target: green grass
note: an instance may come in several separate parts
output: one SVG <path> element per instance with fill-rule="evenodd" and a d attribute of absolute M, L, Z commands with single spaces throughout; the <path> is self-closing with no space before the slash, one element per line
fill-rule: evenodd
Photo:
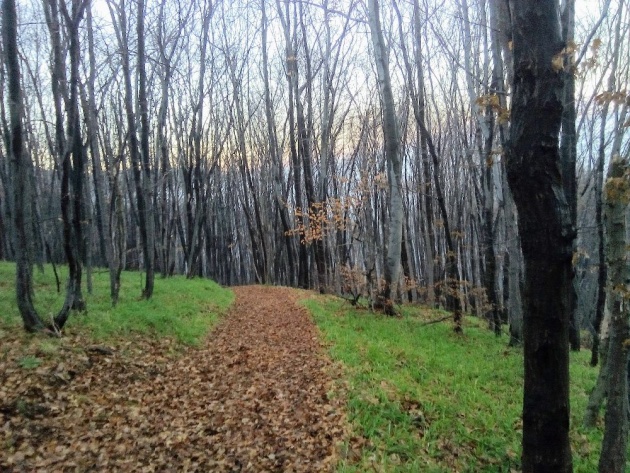
<path fill-rule="evenodd" d="M 305 302 L 328 343 L 331 356 L 344 366 L 345 392 L 349 417 L 357 439 L 347 445 L 338 470 L 344 472 L 380 471 L 389 472 L 505 472 L 520 471 L 522 390 L 523 377 L 522 350 L 507 347 L 507 337 L 497 339 L 480 320 L 470 317 L 465 320 L 465 336 L 454 335 L 450 321 L 423 326 L 425 321 L 442 317 L 445 313 L 418 308 L 403 308 L 403 318 L 392 318 L 353 309 L 347 303 L 331 297 L 314 297 Z M 580 426 L 590 390 L 594 385 L 598 370 L 588 367 L 589 356 L 586 351 L 571 354 L 572 443 L 575 473 L 596 471 L 602 435 L 601 430 L 585 431 Z"/>
<path fill-rule="evenodd" d="M 21 358 L 18 363 L 22 368 L 28 370 L 37 368 L 42 362 L 42 360 L 36 357 L 29 355 Z"/>
<path fill-rule="evenodd" d="M 156 278 L 153 297 L 148 301 L 141 299 L 142 274 L 137 272 L 122 272 L 120 298 L 116 308 L 112 307 L 109 292 L 109 276 L 107 270 L 97 269 L 93 275 L 93 295 L 88 294 L 84 285 L 84 294 L 88 310 L 87 314 L 72 313 L 66 327 L 67 331 L 77 327 L 87 329 L 94 339 L 103 340 L 135 334 L 153 334 L 163 337 L 171 337 L 184 344 L 196 345 L 216 322 L 218 317 L 231 305 L 234 297 L 231 290 L 223 288 L 211 280 L 198 278 L 190 280 L 180 276 L 164 279 Z M 34 268 L 35 307 L 46 322 L 62 307 L 67 268 L 59 268 L 62 285 L 61 293 L 57 293 L 52 267 L 46 266 L 43 273 Z M 15 299 L 15 264 L 0 261 L 0 333 L 18 328 L 21 323 Z M 44 349 L 54 350 L 54 343 Z"/>

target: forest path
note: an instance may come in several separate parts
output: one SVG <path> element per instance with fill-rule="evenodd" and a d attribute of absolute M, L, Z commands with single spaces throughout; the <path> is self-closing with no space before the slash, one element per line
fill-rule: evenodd
<path fill-rule="evenodd" d="M 8 458 L 0 454 L 0 471 L 138 471 L 305 472 L 332 471 L 336 461 L 335 446 L 343 437 L 345 420 L 340 400 L 327 399 L 332 386 L 330 361 L 323 352 L 317 330 L 309 314 L 297 302 L 304 295 L 294 289 L 275 287 L 250 286 L 235 288 L 236 302 L 201 347 L 186 349 L 174 356 L 168 354 L 168 342 L 163 341 L 160 349 L 131 346 L 125 355 L 118 347 L 114 353 L 90 355 L 85 369 L 72 368 L 72 379 L 69 383 L 59 382 L 55 388 L 26 386 L 21 398 L 26 404 L 15 407 L 15 412 L 35 406 L 42 411 L 29 416 L 28 422 L 5 409 L 10 421 L 4 426 L 18 450 Z"/>

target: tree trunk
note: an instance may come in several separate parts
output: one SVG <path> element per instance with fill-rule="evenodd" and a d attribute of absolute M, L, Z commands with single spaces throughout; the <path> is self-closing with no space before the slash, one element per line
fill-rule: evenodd
<path fill-rule="evenodd" d="M 517 225 L 517 219 L 515 205 L 505 178 L 503 179 L 504 193 L 505 238 L 507 242 L 507 248 L 505 252 L 505 271 L 507 271 L 507 289 L 505 293 L 508 299 L 504 302 L 507 308 L 510 338 L 509 343 L 510 346 L 520 346 L 523 341 L 523 317 L 522 284 L 523 265 L 521 248 Z"/>
<path fill-rule="evenodd" d="M 509 323 L 510 346 L 519 346 L 522 342 L 523 309 L 521 295 L 522 256 L 517 226 L 517 218 L 514 204 L 507 180 L 504 159 L 500 164 L 499 170 L 502 199 L 500 202 L 499 215 L 503 217 L 503 226 L 505 245 L 503 252 L 504 256 L 503 273 L 503 317 Z M 505 69 L 505 62 L 501 51 L 510 30 L 510 23 L 507 8 L 507 0 L 490 0 L 489 5 L 491 26 L 490 30 L 492 54 L 492 62 L 493 90 L 497 93 L 500 113 L 508 108 L 506 96 Z M 499 141 L 504 150 L 507 146 L 507 142 L 509 131 L 506 124 L 499 118 L 498 123 Z M 512 69 L 511 52 L 508 47 L 505 51 L 508 70 Z M 507 77 L 512 77 L 510 72 Z"/>
<path fill-rule="evenodd" d="M 608 334 L 602 335 L 601 346 L 601 357 L 600 370 L 594 387 L 590 394 L 583 421 L 584 428 L 592 429 L 596 427 L 600 411 L 604 401 L 607 396 L 608 382 L 608 355 L 609 341 Z"/>
<path fill-rule="evenodd" d="M 374 50 L 377 75 L 382 107 L 384 144 L 387 167 L 389 198 L 389 221 L 384 276 L 384 287 L 380 297 L 385 313 L 392 315 L 396 314 L 393 303 L 400 274 L 403 212 L 402 191 L 402 165 L 400 153 L 400 135 L 396 115 L 391 83 L 386 47 L 381 26 L 378 0 L 369 0 L 369 23 Z"/>
<path fill-rule="evenodd" d="M 44 330 L 44 324 L 38 315 L 33 304 L 32 260 L 29 251 L 28 225 L 30 212 L 30 188 L 28 178 L 29 159 L 24 151 L 22 118 L 23 114 L 23 101 L 20 83 L 19 55 L 17 45 L 17 16 L 15 0 L 2 0 L 2 33 L 4 48 L 4 54 L 8 83 L 8 103 L 10 119 L 9 124 L 9 143 L 8 150 L 10 163 L 11 177 L 14 199 L 14 238 L 16 265 L 16 293 L 18 306 L 25 330 L 32 332 Z"/>
<path fill-rule="evenodd" d="M 46 20 L 51 38 L 52 60 L 51 69 L 56 120 L 56 135 L 57 153 L 61 161 L 61 213 L 63 232 L 63 245 L 68 265 L 69 271 L 66 295 L 63 306 L 54 318 L 54 326 L 57 330 L 63 328 L 72 309 L 83 311 L 87 308 L 82 295 L 82 262 L 85 258 L 85 244 L 83 237 L 84 210 L 83 205 L 84 156 L 81 132 L 81 124 L 79 108 L 79 66 L 80 60 L 79 27 L 86 3 L 73 0 L 70 13 L 64 1 L 58 5 L 57 0 L 48 0 L 44 5 Z M 70 66 L 70 81 L 66 82 L 65 59 L 61 42 L 61 31 L 59 17 L 59 5 L 63 16 L 69 45 L 68 50 Z M 63 117 L 61 110 L 62 101 L 67 111 L 66 136 L 64 136 Z"/>
<path fill-rule="evenodd" d="M 297 76 L 298 72 L 296 52 L 291 35 L 291 30 L 289 4 L 287 3 L 285 12 L 283 14 L 280 0 L 277 0 L 278 12 L 283 28 L 285 39 L 285 43 L 288 90 L 288 99 L 289 143 L 294 185 L 295 207 L 299 211 L 296 219 L 298 228 L 304 228 L 305 221 L 302 215 L 305 211 L 302 204 L 302 189 L 301 168 L 298 151 L 297 144 L 295 116 L 295 102 L 300 99 L 297 95 Z M 305 244 L 301 243 L 299 246 L 298 267 L 298 287 L 305 289 L 309 287 L 309 274 L 308 253 Z"/>
<path fill-rule="evenodd" d="M 464 39 L 464 56 L 467 87 L 472 109 L 477 120 L 477 131 L 475 135 L 480 156 L 480 162 L 482 167 L 481 176 L 482 227 L 485 267 L 483 282 L 488 299 L 489 309 L 486 315 L 490 326 L 497 336 L 501 336 L 501 318 L 498 303 L 498 287 L 496 279 L 495 228 L 495 216 L 494 212 L 495 198 L 494 170 L 495 166 L 493 152 L 495 133 L 495 110 L 488 104 L 483 111 L 475 92 L 475 87 L 473 79 L 472 40 L 467 0 L 461 0 L 460 7 L 463 19 Z M 486 96 L 499 90 L 500 75 L 503 71 L 497 71 L 496 59 L 491 80 L 484 90 Z M 486 53 L 486 72 L 488 67 L 488 57 Z"/>
<path fill-rule="evenodd" d="M 560 32 L 557 0 L 541 0 L 537 2 L 511 1 L 514 61 L 513 103 L 507 165 L 508 179 L 518 211 L 518 220 L 525 263 L 524 348 L 523 454 L 522 465 L 524 473 L 547 471 L 561 473 L 573 471 L 569 436 L 569 308 L 567 304 L 567 288 L 572 276 L 572 254 L 574 234 L 570 218 L 570 208 L 565 198 L 560 169 L 559 136 L 562 112 L 563 75 L 553 68 L 553 61 L 564 47 Z"/>
<path fill-rule="evenodd" d="M 304 181 L 309 213 L 317 214 L 319 210 L 324 208 L 322 202 L 318 198 L 315 187 L 313 175 L 312 140 L 313 131 L 312 104 L 312 82 L 311 57 L 307 39 L 307 35 L 302 1 L 299 5 L 300 15 L 300 24 L 302 32 L 302 41 L 306 66 L 304 83 L 303 87 L 298 87 L 297 61 L 295 65 L 296 76 L 293 82 L 295 88 L 294 93 L 296 104 L 296 113 L 298 137 L 298 151 L 304 171 Z M 323 227 L 318 238 L 314 238 L 312 243 L 313 247 L 315 272 L 317 276 L 317 288 L 321 293 L 325 293 L 326 281 L 326 264 L 324 248 L 324 241 L 325 235 Z M 302 88 L 306 90 L 306 100 L 307 110 L 305 115 L 303 103 L 298 94 Z M 316 226 L 323 224 L 315 221 Z"/>
<path fill-rule="evenodd" d="M 403 57 L 410 90 L 412 94 L 412 101 L 414 116 L 420 136 L 420 143 L 426 189 L 424 193 L 424 205 L 425 217 L 427 221 L 425 239 L 427 246 L 428 298 L 430 304 L 434 298 L 433 275 L 433 246 L 435 241 L 432 222 L 431 174 L 429 168 L 432 164 L 433 168 L 432 179 L 444 228 L 447 249 L 446 256 L 445 278 L 446 286 L 445 290 L 448 309 L 453 311 L 454 329 L 455 333 L 462 333 L 462 307 L 459 295 L 459 279 L 457 269 L 457 251 L 454 244 L 444 197 L 439 179 L 439 158 L 432 139 L 425 122 L 424 76 L 421 61 L 421 39 L 420 8 L 417 0 L 414 0 L 415 57 L 417 62 L 418 76 L 417 92 L 413 92 L 414 86 L 411 79 L 413 75 L 410 61 L 406 49 L 402 45 Z"/>
<path fill-rule="evenodd" d="M 149 150 L 149 128 L 146 69 L 145 38 L 144 28 L 145 6 L 144 0 L 138 0 L 137 30 L 138 52 L 137 57 L 138 79 L 138 106 L 140 118 L 140 152 L 142 175 L 141 179 L 142 185 L 137 187 L 143 198 L 141 203 L 138 199 L 138 207 L 140 230 L 144 256 L 145 284 L 141 295 L 146 299 L 150 299 L 153 293 L 155 272 L 154 266 L 155 254 L 155 221 L 153 213 L 153 191 Z"/>
<path fill-rule="evenodd" d="M 564 0 L 564 9 L 562 13 L 562 34 L 567 52 L 564 58 L 564 70 L 563 111 L 562 115 L 560 149 L 563 184 L 570 211 L 571 224 L 575 233 L 577 226 L 577 190 L 576 167 L 577 143 L 576 120 L 575 87 L 575 52 L 574 36 L 575 24 L 575 0 Z M 571 349 L 575 351 L 580 351 L 580 324 L 577 318 L 577 294 L 575 288 L 575 267 L 570 282 L 567 281 L 566 295 L 570 313 L 570 326 L 569 337 Z M 573 253 L 577 252 L 577 238 L 573 238 Z"/>
<path fill-rule="evenodd" d="M 148 145 L 146 150 L 142 149 L 145 145 L 142 135 L 146 130 L 148 140 L 148 125 L 142 117 L 143 109 L 147 107 L 146 96 L 146 74 L 144 70 L 144 16 L 144 0 L 139 0 L 138 5 L 138 23 L 136 32 L 138 37 L 138 55 L 137 59 L 139 84 L 138 85 L 138 106 L 141 117 L 141 138 L 139 142 L 138 138 L 136 116 L 134 109 L 134 101 L 135 95 L 133 91 L 130 58 L 130 50 L 128 41 L 129 33 L 127 15 L 124 4 L 115 6 L 108 0 L 108 5 L 119 48 L 121 58 L 124 92 L 123 97 L 127 128 L 128 150 L 131 162 L 133 178 L 135 186 L 137 210 L 136 218 L 139 229 L 146 273 L 145 282 L 142 292 L 142 297 L 151 298 L 153 287 L 153 263 L 154 245 L 149 252 L 149 235 L 151 228 L 147 226 L 148 210 L 152 204 L 147 201 L 147 189 L 144 181 L 144 163 L 146 159 L 148 167 Z M 153 221 L 153 216 L 151 212 L 149 220 Z M 130 193 L 132 188 L 127 186 Z"/>
<path fill-rule="evenodd" d="M 593 345 L 591 355 L 591 366 L 597 366 L 599 353 L 599 338 L 601 324 L 603 320 L 606 303 L 607 262 L 605 255 L 603 208 L 602 198 L 603 194 L 604 170 L 606 158 L 606 146 L 609 139 L 609 133 L 607 129 L 610 101 L 606 100 L 602 106 L 600 122 L 598 156 L 596 168 L 595 189 L 595 214 L 598 239 L 598 262 L 597 297 L 595 317 L 593 323 L 595 333 L 593 339 Z M 608 92 L 612 93 L 616 92 L 616 79 L 620 56 L 622 11 L 625 1 L 620 1 L 616 14 L 615 35 L 614 45 L 607 88 Z"/>
<path fill-rule="evenodd" d="M 268 25 L 265 2 L 261 2 L 262 18 L 262 62 L 264 86 L 265 108 L 265 115 L 267 123 L 267 131 L 272 162 L 273 169 L 273 188 L 277 211 L 281 220 L 284 237 L 284 241 L 287 253 L 288 273 L 288 279 L 291 285 L 295 286 L 297 283 L 297 272 L 295 266 L 295 253 L 294 249 L 293 238 L 290 234 L 290 227 L 288 209 L 283 197 L 284 180 L 282 169 L 282 162 L 278 146 L 278 141 L 273 116 L 269 78 L 267 35 Z"/>
<path fill-rule="evenodd" d="M 616 155 L 611 162 L 604 193 L 606 241 L 606 257 L 608 269 L 607 296 L 610 300 L 609 305 L 611 311 L 607 376 L 608 386 L 604 436 L 599 466 L 600 473 L 623 473 L 626 469 L 626 461 L 628 437 L 628 375 L 627 377 L 630 332 L 629 313 L 627 306 L 628 282 L 630 278 L 630 269 L 627 259 L 626 226 L 625 215 L 630 199 L 630 171 L 628 162 Z"/>

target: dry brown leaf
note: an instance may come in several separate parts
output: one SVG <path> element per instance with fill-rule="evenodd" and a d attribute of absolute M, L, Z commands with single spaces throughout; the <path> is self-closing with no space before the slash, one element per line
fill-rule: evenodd
<path fill-rule="evenodd" d="M 64 337 L 58 354 L 47 358 L 42 354 L 42 364 L 33 370 L 22 369 L 18 362 L 28 347 L 22 334 L 12 334 L 2 342 L 7 355 L 0 360 L 0 444 L 10 446 L 0 457 L 0 471 L 70 470 L 145 471 L 331 471 L 338 456 L 336 451 L 348 429 L 340 397 L 329 401 L 332 383 L 329 374 L 335 371 L 322 352 L 318 334 L 307 312 L 296 304 L 300 293 L 289 288 L 256 287 L 236 288 L 237 298 L 232 311 L 211 335 L 203 347 L 186 349 L 177 357 L 172 356 L 172 341 L 142 338 L 121 341 L 105 350 L 95 350 L 92 341 L 79 334 Z"/>

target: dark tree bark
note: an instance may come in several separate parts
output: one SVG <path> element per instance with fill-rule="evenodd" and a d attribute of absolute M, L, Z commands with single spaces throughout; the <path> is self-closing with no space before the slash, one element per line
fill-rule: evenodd
<path fill-rule="evenodd" d="M 8 148 L 12 181 L 14 206 L 13 218 L 16 265 L 16 293 L 18 306 L 25 330 L 32 332 L 44 330 L 44 324 L 38 315 L 33 304 L 32 260 L 29 251 L 29 238 L 28 225 L 30 210 L 30 199 L 28 171 L 30 166 L 28 155 L 24 152 L 23 137 L 23 101 L 20 80 L 19 55 L 17 45 L 17 15 L 15 0 L 2 0 L 2 35 L 4 46 L 4 58 L 7 72 L 9 117 L 9 144 Z"/>
<path fill-rule="evenodd" d="M 563 184 L 570 211 L 571 224 L 575 235 L 577 225 L 577 190 L 576 167 L 577 144 L 575 90 L 575 71 L 574 53 L 575 7 L 575 0 L 566 0 L 562 14 L 562 35 L 567 52 L 564 58 L 564 76 L 563 107 L 560 148 Z M 577 294 L 575 288 L 575 269 L 574 269 L 570 288 L 568 288 L 567 301 L 570 306 L 570 330 L 569 334 L 571 350 L 580 351 L 580 325 L 577 319 Z M 577 251 L 577 238 L 573 240 L 573 253 Z"/>
<path fill-rule="evenodd" d="M 72 17 L 68 12 L 66 6 L 62 4 L 69 45 L 71 77 L 68 83 L 65 65 L 66 61 L 62 40 L 59 4 L 57 0 L 45 0 L 43 4 L 51 45 L 51 82 L 55 114 L 55 137 L 56 151 L 55 156 L 61 169 L 60 184 L 60 203 L 63 237 L 63 249 L 68 263 L 69 273 L 64 304 L 55 317 L 54 323 L 59 328 L 63 327 L 72 309 L 85 310 L 81 289 L 82 270 L 81 261 L 82 208 L 81 196 L 76 194 L 77 190 L 82 190 L 83 173 L 82 166 L 83 162 L 80 132 L 80 122 L 78 114 L 78 96 L 73 91 L 78 84 L 78 63 L 79 59 L 78 28 L 79 14 L 75 25 L 74 14 L 80 12 L 80 5 L 74 1 L 72 8 Z M 63 109 L 65 105 L 67 121 L 65 127 Z"/>
<path fill-rule="evenodd" d="M 81 123 L 79 109 L 79 64 L 80 60 L 79 27 L 87 1 L 73 0 L 71 11 L 67 10 L 65 3 L 61 3 L 64 18 L 69 39 L 70 73 L 70 83 L 69 98 L 67 102 L 67 137 L 62 164 L 62 202 L 64 226 L 64 246 L 68 263 L 69 271 L 66 299 L 62 308 L 54 320 L 55 326 L 60 329 L 64 326 L 69 315 L 69 309 L 84 311 L 87 307 L 82 295 L 82 263 L 85 259 L 85 243 L 83 239 L 83 224 L 84 218 L 83 199 L 84 163 L 85 159 L 81 131 Z M 70 178 L 71 191 L 66 188 Z M 51 0 L 50 5 L 54 6 L 55 0 Z M 61 65 L 54 66 L 60 69 Z"/>
<path fill-rule="evenodd" d="M 491 131 L 490 136 L 486 138 L 484 146 L 484 151 L 483 155 L 486 159 L 486 164 L 483 170 L 482 182 L 484 195 L 483 204 L 482 232 L 484 240 L 486 264 L 483 279 L 490 307 L 487 316 L 490 325 L 496 336 L 500 336 L 502 332 L 501 329 L 502 322 L 499 307 L 499 299 L 497 291 L 496 272 L 495 237 L 494 196 L 494 188 L 492 156 L 492 151 L 493 133 Z M 489 109 L 487 112 L 491 117 L 494 113 Z M 494 128 L 493 122 L 490 131 Z"/>
<path fill-rule="evenodd" d="M 595 170 L 595 185 L 594 189 L 595 197 L 595 217 L 597 237 L 597 253 L 598 257 L 597 278 L 597 295 L 593 325 L 594 330 L 592 347 L 590 365 L 594 367 L 598 365 L 600 356 L 599 352 L 601 343 L 601 326 L 604 319 L 606 299 L 606 293 L 605 289 L 607 276 L 607 269 L 605 257 L 604 228 L 603 224 L 602 197 L 605 155 L 605 128 L 604 119 L 601 128 L 600 146 L 599 155 Z M 603 117 L 606 117 L 606 113 L 602 112 Z M 607 105 L 603 108 L 607 111 Z"/>
<path fill-rule="evenodd" d="M 552 64 L 564 47 L 561 36 L 557 0 L 543 0 L 533 2 L 511 0 L 514 59 L 513 103 L 507 166 L 508 179 L 518 211 L 518 221 L 525 263 L 524 326 L 524 360 L 523 449 L 522 465 L 524 473 L 543 472 L 572 472 L 572 462 L 569 438 L 569 324 L 570 308 L 567 295 L 572 282 L 572 254 L 574 234 L 570 217 L 570 209 L 565 197 L 560 169 L 559 135 L 562 116 L 563 74 Z"/>

